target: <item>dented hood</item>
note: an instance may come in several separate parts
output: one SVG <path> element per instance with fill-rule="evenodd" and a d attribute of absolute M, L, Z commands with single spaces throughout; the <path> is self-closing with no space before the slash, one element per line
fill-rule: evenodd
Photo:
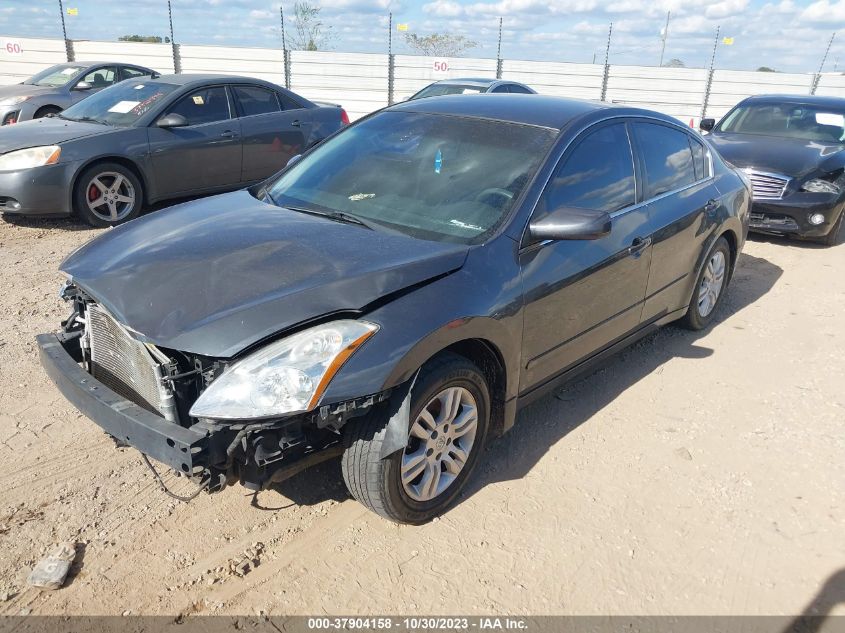
<path fill-rule="evenodd" d="M 253 344 L 290 327 L 331 313 L 360 310 L 385 296 L 461 268 L 466 257 L 467 246 L 426 241 L 366 229 L 265 204 L 244 190 L 195 201 L 151 214 L 105 233 L 71 254 L 60 267 L 82 288 L 143 340 L 172 349 L 223 358 L 231 357 Z"/>

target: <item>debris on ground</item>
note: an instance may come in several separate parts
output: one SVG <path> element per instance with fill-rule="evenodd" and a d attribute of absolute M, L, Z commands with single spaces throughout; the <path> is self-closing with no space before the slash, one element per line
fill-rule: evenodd
<path fill-rule="evenodd" d="M 52 590 L 58 589 L 63 585 L 71 565 L 76 555 L 76 544 L 69 542 L 64 542 L 59 544 L 43 559 L 39 562 L 28 576 L 27 583 L 35 587 Z"/>

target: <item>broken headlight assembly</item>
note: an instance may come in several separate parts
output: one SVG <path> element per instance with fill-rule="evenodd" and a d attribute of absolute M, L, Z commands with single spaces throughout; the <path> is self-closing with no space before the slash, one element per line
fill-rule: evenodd
<path fill-rule="evenodd" d="M 231 365 L 209 385 L 192 406 L 190 413 L 192 417 L 224 420 L 268 418 L 309 411 L 316 407 L 329 382 L 347 359 L 378 330 L 378 326 L 365 321 L 351 320 L 339 320 L 310 328 L 270 344 Z"/>

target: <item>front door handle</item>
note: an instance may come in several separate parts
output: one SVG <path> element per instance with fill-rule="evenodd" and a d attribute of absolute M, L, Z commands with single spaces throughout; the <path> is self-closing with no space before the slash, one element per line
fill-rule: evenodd
<path fill-rule="evenodd" d="M 301 125 L 301 124 L 300 120 L 297 119 L 293 121 L 292 120 L 291 125 L 293 127 L 300 127 Z"/>
<path fill-rule="evenodd" d="M 222 132 L 220 136 L 223 138 L 235 138 L 236 134 L 236 133 L 230 130 L 225 130 L 227 131 Z"/>
<path fill-rule="evenodd" d="M 633 256 L 639 256 L 642 252 L 644 250 L 650 246 L 652 242 L 652 238 L 650 237 L 642 238 L 638 237 L 633 240 L 632 245 L 628 248 L 628 253 Z"/>

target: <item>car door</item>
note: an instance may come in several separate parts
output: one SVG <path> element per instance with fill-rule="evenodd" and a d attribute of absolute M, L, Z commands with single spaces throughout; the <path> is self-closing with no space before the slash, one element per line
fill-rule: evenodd
<path fill-rule="evenodd" d="M 695 274 L 699 257 L 707 239 L 716 228 L 720 195 L 714 183 L 709 152 L 700 141 L 680 127 L 663 122 L 639 120 L 631 123 L 636 153 L 643 171 L 643 187 L 653 234 L 651 266 L 643 318 L 648 320 L 686 307 L 691 275 Z"/>
<path fill-rule="evenodd" d="M 568 149 L 549 181 L 532 216 L 537 220 L 558 207 L 576 207 L 606 211 L 611 215 L 612 227 L 610 234 L 596 240 L 541 242 L 522 247 L 520 254 L 524 299 L 523 369 L 519 378 L 522 392 L 538 385 L 638 328 L 647 285 L 651 253 L 646 206 L 638 203 L 637 180 L 628 129 L 624 121 L 618 119 L 589 129 Z"/>
<path fill-rule="evenodd" d="M 297 103 L 270 89 L 255 85 L 232 85 L 231 88 L 240 119 L 243 147 L 243 158 L 241 180 L 247 182 L 265 179 L 280 170 L 293 156 L 301 153 L 304 149 L 304 143 L 310 131 L 311 121 L 309 112 Z"/>
<path fill-rule="evenodd" d="M 223 188 L 241 183 L 242 150 L 239 120 L 232 116 L 233 110 L 226 86 L 218 85 L 199 88 L 187 93 L 170 106 L 163 109 L 161 116 L 173 113 L 183 115 L 189 124 L 183 127 L 159 128 L 155 122 L 148 128 L 150 156 L 157 195 L 165 197 Z"/>

